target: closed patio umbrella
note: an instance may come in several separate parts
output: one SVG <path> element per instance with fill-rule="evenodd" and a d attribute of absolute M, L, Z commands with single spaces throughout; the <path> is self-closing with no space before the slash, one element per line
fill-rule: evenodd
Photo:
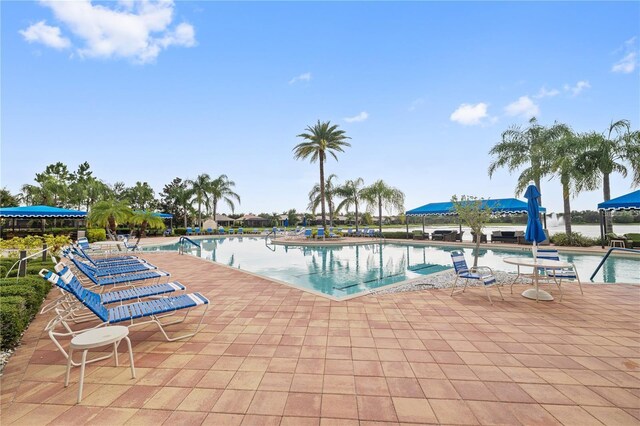
<path fill-rule="evenodd" d="M 527 225 L 525 233 L 525 240 L 533 243 L 533 253 L 534 259 L 537 259 L 537 244 L 543 242 L 547 238 L 542 226 L 540 219 L 540 212 L 538 203 L 538 199 L 541 194 L 535 185 L 530 184 L 525 192 L 524 197 L 528 200 L 527 207 L 527 213 L 528 217 L 527 221 Z"/>

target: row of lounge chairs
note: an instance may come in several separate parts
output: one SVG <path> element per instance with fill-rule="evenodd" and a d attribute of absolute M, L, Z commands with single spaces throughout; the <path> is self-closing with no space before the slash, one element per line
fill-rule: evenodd
<path fill-rule="evenodd" d="M 240 227 L 236 229 L 232 228 L 227 229 L 221 226 L 216 229 L 211 228 L 207 228 L 203 230 L 199 227 L 192 228 L 187 226 L 186 231 L 186 236 L 197 235 L 225 235 L 227 234 L 232 235 L 236 234 L 240 235 L 247 234 L 259 234 L 260 232 L 258 228 L 254 228 L 245 232 L 244 228 Z"/>
<path fill-rule="evenodd" d="M 178 281 L 169 281 L 170 273 L 159 269 L 142 258 L 131 255 L 122 255 L 114 256 L 107 253 L 98 253 L 77 244 L 72 246 L 63 248 L 62 253 L 67 262 L 57 262 L 52 272 L 46 269 L 40 270 L 40 276 L 55 285 L 62 292 L 59 298 L 42 307 L 41 313 L 53 312 L 54 316 L 48 323 L 45 329 L 58 349 L 68 358 L 68 354 L 59 339 L 72 337 L 89 329 L 115 324 L 131 327 L 152 323 L 156 325 L 168 342 L 191 337 L 198 332 L 210 301 L 199 292 L 187 293 L 187 287 Z M 166 326 L 183 322 L 191 309 L 201 306 L 205 307 L 195 329 L 178 335 L 170 336 L 165 329 Z M 175 320 L 167 322 L 164 318 L 183 313 Z"/>

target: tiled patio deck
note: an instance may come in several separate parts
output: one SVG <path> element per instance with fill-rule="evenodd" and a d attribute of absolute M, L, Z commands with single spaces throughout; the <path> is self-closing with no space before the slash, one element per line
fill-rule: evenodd
<path fill-rule="evenodd" d="M 167 343 L 153 327 L 131 329 L 138 379 L 131 379 L 124 355 L 118 368 L 107 362 L 87 367 L 83 403 L 76 405 L 78 368 L 73 370 L 70 388 L 63 388 L 65 360 L 42 331 L 49 315 L 37 316 L 5 370 L 1 382 L 2 424 L 213 424 L 352 425 L 436 423 L 445 424 L 640 424 L 640 288 L 628 285 L 586 286 L 584 297 L 570 284 L 563 302 L 539 303 L 522 298 L 518 291 L 491 307 L 480 288 L 451 299 L 447 291 L 437 290 L 364 297 L 337 303 L 308 293 L 186 256 L 144 253 L 147 259 L 170 272 L 192 291 L 201 291 L 212 303 L 205 318 L 206 328 L 190 340 Z"/>

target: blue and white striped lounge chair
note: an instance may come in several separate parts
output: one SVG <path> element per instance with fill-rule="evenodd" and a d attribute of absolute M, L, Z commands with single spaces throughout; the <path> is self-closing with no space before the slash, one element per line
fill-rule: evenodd
<path fill-rule="evenodd" d="M 213 233 L 213 229 L 209 227 L 209 228 L 206 229 L 206 233 L 209 235 L 212 235 Z"/>
<path fill-rule="evenodd" d="M 553 281 L 557 284 L 561 294 L 560 301 L 562 301 L 562 287 L 561 289 L 562 280 L 573 280 L 577 281 L 582 295 L 584 295 L 578 273 L 575 265 L 571 262 L 571 267 L 560 269 L 542 269 L 543 276 Z M 557 249 L 543 248 L 544 249 L 537 248 L 537 258 L 542 259 L 558 261 L 560 260 Z"/>
<path fill-rule="evenodd" d="M 243 228 L 241 227 L 239 227 L 237 231 L 237 234 L 243 235 L 244 233 Z"/>
<path fill-rule="evenodd" d="M 69 254 L 74 254 L 89 262 L 95 266 L 106 265 L 110 265 L 114 266 L 119 265 L 130 265 L 144 262 L 144 260 L 133 255 L 125 256 L 101 257 L 99 258 L 88 253 L 79 246 L 75 246 L 71 247 L 62 247 L 62 254 L 66 256 Z"/>
<path fill-rule="evenodd" d="M 170 273 L 158 269 L 154 270 L 148 270 L 144 272 L 99 277 L 94 274 L 95 269 L 85 263 L 79 261 L 73 257 L 70 258 L 74 265 L 84 276 L 90 280 L 93 285 L 101 287 L 105 286 L 122 284 L 123 285 L 130 285 L 133 283 L 152 279 L 159 280 L 164 277 L 169 277 Z"/>
<path fill-rule="evenodd" d="M 173 341 L 193 336 L 198 332 L 210 301 L 200 293 L 193 293 L 147 300 L 126 304 L 121 304 L 108 308 L 101 302 L 101 295 L 84 288 L 78 280 L 71 280 L 66 285 L 70 293 L 102 322 L 97 326 L 126 323 L 128 327 L 145 324 L 153 323 L 157 325 L 167 341 Z M 194 332 L 174 337 L 169 337 L 163 326 L 184 322 L 189 310 L 202 305 L 206 307 Z M 72 335 L 78 333 L 71 330 L 68 320 L 72 314 L 67 310 L 56 309 L 58 316 L 47 325 L 50 337 L 64 353 L 64 350 L 55 337 L 63 335 Z M 168 323 L 162 323 L 160 319 L 182 310 L 186 313 L 182 319 Z M 60 279 L 59 275 L 43 269 L 39 274 L 46 279 L 56 281 Z M 70 333 L 61 334 L 54 331 L 59 323 Z M 138 319 L 146 319 L 146 321 L 137 322 Z"/>
<path fill-rule="evenodd" d="M 196 235 L 200 235 L 201 234 L 201 230 L 200 227 L 196 227 L 194 228 L 194 232 Z"/>
<path fill-rule="evenodd" d="M 308 239 L 312 238 L 312 230 L 310 229 L 306 229 L 304 232 L 304 236 L 307 240 Z"/>
<path fill-rule="evenodd" d="M 228 230 L 228 234 L 231 235 L 235 234 L 234 233 L 234 229 L 233 228 L 229 228 Z"/>
<path fill-rule="evenodd" d="M 128 251 L 134 251 L 138 250 L 138 245 L 136 244 L 129 244 L 128 237 L 124 237 L 123 240 L 123 244 L 127 250 Z"/>
<path fill-rule="evenodd" d="M 226 232 L 225 233 L 225 228 L 222 226 L 221 225 L 218 229 L 218 234 L 225 234 Z"/>
<path fill-rule="evenodd" d="M 461 251 L 454 251 L 450 253 L 452 259 L 456 276 L 452 289 L 451 296 L 454 296 L 457 282 L 460 278 L 466 280 L 461 292 L 465 291 L 468 281 L 471 280 L 480 281 L 483 285 L 487 296 L 491 304 L 493 304 L 491 297 L 488 290 L 489 286 L 496 284 L 500 297 L 504 300 L 499 286 L 491 268 L 482 266 L 468 268 L 464 255 Z"/>
<path fill-rule="evenodd" d="M 186 230 L 186 234 L 187 236 L 192 235 L 193 235 L 193 231 L 191 227 L 187 227 Z"/>
<path fill-rule="evenodd" d="M 87 270 L 92 270 L 95 277 L 102 277 L 120 275 L 136 273 L 141 272 L 146 272 L 150 270 L 154 270 L 158 268 L 152 264 L 146 263 L 141 263 L 139 262 L 135 264 L 115 265 L 103 265 L 97 266 L 87 265 Z"/>
<path fill-rule="evenodd" d="M 149 297 L 164 295 L 178 291 L 185 291 L 186 287 L 177 281 L 145 286 L 132 287 L 122 290 L 113 291 L 100 294 L 100 300 L 102 304 L 108 304 L 132 300 L 138 300 Z M 77 277 L 73 273 L 68 266 L 61 262 L 55 265 L 55 269 L 56 273 L 61 279 L 54 282 L 53 278 L 49 280 L 62 290 L 67 293 L 71 292 L 67 285 L 73 280 L 79 281 Z M 47 270 L 40 270 L 42 277 L 42 272 Z M 43 277 L 48 279 L 45 275 Z"/>
<path fill-rule="evenodd" d="M 316 238 L 320 239 L 321 238 L 325 239 L 325 233 L 324 228 L 318 228 Z"/>

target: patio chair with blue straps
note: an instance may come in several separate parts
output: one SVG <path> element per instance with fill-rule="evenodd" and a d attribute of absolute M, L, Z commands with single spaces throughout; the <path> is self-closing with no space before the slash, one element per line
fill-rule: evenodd
<path fill-rule="evenodd" d="M 193 235 L 193 229 L 191 227 L 187 227 L 186 230 L 186 235 L 188 236 Z"/>
<path fill-rule="evenodd" d="M 318 239 L 322 238 L 323 240 L 325 237 L 325 232 L 324 228 L 320 227 L 322 228 L 318 228 L 316 238 Z"/>
<path fill-rule="evenodd" d="M 143 298 L 160 296 L 179 291 L 185 292 L 186 287 L 177 281 L 158 284 L 145 286 L 131 287 L 122 290 L 118 290 L 100 294 L 100 303 L 107 304 L 133 300 L 139 300 Z M 62 279 L 52 283 L 59 287 L 64 296 L 47 304 L 41 309 L 41 313 L 47 312 L 56 306 L 63 304 L 69 304 L 74 301 L 69 300 L 70 290 L 67 285 L 73 280 L 79 281 L 77 277 L 68 266 L 59 261 L 54 267 L 56 272 Z"/>
<path fill-rule="evenodd" d="M 559 301 L 562 301 L 563 294 L 561 285 L 563 280 L 577 281 L 582 295 L 584 294 L 576 267 L 573 263 L 568 262 L 571 266 L 567 268 L 557 269 L 550 269 L 540 268 L 540 272 L 539 279 L 546 279 L 549 281 L 553 281 L 558 287 L 560 291 L 560 297 Z M 558 250 L 551 248 L 537 248 L 537 258 L 549 260 L 560 261 Z"/>
<path fill-rule="evenodd" d="M 56 317 L 48 323 L 45 329 L 56 346 L 68 359 L 68 355 L 58 340 L 59 337 L 66 337 L 73 336 L 89 329 L 115 324 L 125 325 L 130 327 L 153 323 L 157 325 L 167 341 L 175 341 L 193 336 L 199 331 L 210 301 L 200 293 L 194 293 L 117 305 L 109 308 L 102 304 L 100 295 L 84 288 L 78 280 L 71 280 L 66 284 L 69 292 L 79 303 L 68 309 L 56 307 Z M 164 327 L 184 322 L 191 309 L 204 305 L 205 308 L 194 331 L 174 337 L 169 336 Z M 95 318 L 101 322 L 97 325 L 80 330 L 71 328 L 70 320 L 83 308 L 87 308 Z M 61 279 L 58 275 L 43 268 L 39 274 L 45 279 L 53 283 Z M 171 322 L 163 323 L 161 319 L 175 314 L 180 311 L 184 311 L 184 317 Z M 66 330 L 62 332 L 55 331 L 59 324 Z"/>
<path fill-rule="evenodd" d="M 78 245 L 68 247 L 64 247 L 61 249 L 63 255 L 73 254 L 89 262 L 94 266 L 107 265 L 115 266 L 118 265 L 128 265 L 140 263 L 144 263 L 144 260 L 136 256 L 131 255 L 123 256 L 108 256 L 98 257 L 89 253 L 83 249 Z"/>
<path fill-rule="evenodd" d="M 76 259 L 72 254 L 69 258 L 72 262 L 76 269 L 82 273 L 81 281 L 89 280 L 91 284 L 98 287 L 124 285 L 133 285 L 133 283 L 149 280 L 156 280 L 156 283 L 159 283 L 160 279 L 170 277 L 170 273 L 157 269 L 134 273 L 117 275 L 113 275 L 98 277 L 95 273 L 95 269 L 89 265 Z"/>
<path fill-rule="evenodd" d="M 458 279 L 464 279 L 465 283 L 462 289 L 462 293 L 465 291 L 468 281 L 471 280 L 478 281 L 482 283 L 490 303 L 493 304 L 491 297 L 487 288 L 492 285 L 496 285 L 501 298 L 504 299 L 496 279 L 491 268 L 484 266 L 468 267 L 463 253 L 460 251 L 454 251 L 450 253 L 452 259 L 456 276 L 452 289 L 451 296 L 454 296 Z"/>
<path fill-rule="evenodd" d="M 218 234 L 222 234 L 221 235 L 226 233 L 225 228 L 222 226 L 221 225 L 218 229 Z"/>

